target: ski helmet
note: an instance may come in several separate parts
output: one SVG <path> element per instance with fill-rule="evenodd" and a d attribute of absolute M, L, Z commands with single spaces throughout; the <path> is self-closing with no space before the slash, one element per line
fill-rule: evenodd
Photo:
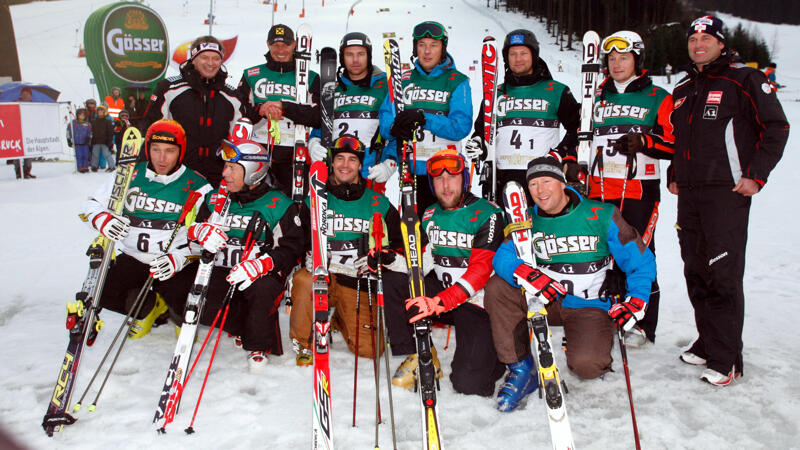
<path fill-rule="evenodd" d="M 510 32 L 506 37 L 503 45 L 502 52 L 505 67 L 508 68 L 508 57 L 510 46 L 522 45 L 527 46 L 530 50 L 532 54 L 532 58 L 534 62 L 534 67 L 536 61 L 539 56 L 539 44 L 535 36 L 531 31 L 523 29 L 518 29 Z"/>
<path fill-rule="evenodd" d="M 162 119 L 153 123 L 148 129 L 145 138 L 145 154 L 148 160 L 150 159 L 149 151 L 151 143 L 158 142 L 176 145 L 180 147 L 180 152 L 178 164 L 182 163 L 185 155 L 186 145 L 186 135 L 184 129 L 179 123 L 173 120 Z"/>
<path fill-rule="evenodd" d="M 446 29 L 442 24 L 434 21 L 425 21 L 415 26 L 412 33 L 413 37 L 413 57 L 417 57 L 417 44 L 420 39 L 425 38 L 431 38 L 437 40 L 442 41 L 442 58 L 444 58 L 447 50 L 448 36 Z"/>
<path fill-rule="evenodd" d="M 260 182 L 266 177 L 271 165 L 271 153 L 260 144 L 254 141 L 245 139 L 234 139 L 233 141 L 223 140 L 218 150 L 218 154 L 224 161 L 238 164 L 244 168 L 244 175 L 243 180 L 245 185 L 252 186 Z"/>
<path fill-rule="evenodd" d="M 463 174 L 463 188 L 462 195 L 469 192 L 470 182 L 470 177 L 469 170 L 466 170 L 467 161 L 465 157 L 454 148 L 447 148 L 436 153 L 428 159 L 426 166 L 426 170 L 428 177 L 430 189 L 435 194 L 433 182 L 433 178 L 442 174 L 445 170 L 452 175 Z"/>
<path fill-rule="evenodd" d="M 338 153 L 351 153 L 356 155 L 361 163 L 363 164 L 365 153 L 365 148 L 363 143 L 358 138 L 353 135 L 345 134 L 335 140 L 331 149 L 331 157 L 335 157 Z"/>
<path fill-rule="evenodd" d="M 372 45 L 370 39 L 366 34 L 359 32 L 351 32 L 344 35 L 344 36 L 341 40 L 339 48 L 339 62 L 341 67 L 344 67 L 344 61 L 343 52 L 344 48 L 351 46 L 360 46 L 365 48 L 367 53 L 367 67 L 372 67 Z"/>
<path fill-rule="evenodd" d="M 635 70 L 637 74 L 641 73 L 645 52 L 645 46 L 641 37 L 638 33 L 631 31 L 623 30 L 612 34 L 605 38 L 601 44 L 601 54 L 604 55 L 604 65 L 608 67 L 608 55 L 614 50 L 623 53 L 631 52 L 634 56 L 635 62 Z"/>

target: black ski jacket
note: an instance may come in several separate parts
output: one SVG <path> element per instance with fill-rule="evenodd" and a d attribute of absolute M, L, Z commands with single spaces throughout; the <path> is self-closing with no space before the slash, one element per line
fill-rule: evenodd
<path fill-rule="evenodd" d="M 751 178 L 763 187 L 769 175 L 781 157 L 788 138 L 789 125 L 781 106 L 765 75 L 760 71 L 738 62 L 733 61 L 729 52 L 726 48 L 719 58 L 706 66 L 702 72 L 698 72 L 694 64 L 688 70 L 688 75 L 678 83 L 673 93 L 674 108 L 671 117 L 675 138 L 675 153 L 673 157 L 673 179 L 680 189 L 707 186 L 735 186 L 742 177 Z"/>

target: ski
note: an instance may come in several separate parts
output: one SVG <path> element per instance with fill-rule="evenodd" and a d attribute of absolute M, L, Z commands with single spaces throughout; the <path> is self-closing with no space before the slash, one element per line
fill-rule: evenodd
<path fill-rule="evenodd" d="M 398 43 L 393 39 L 387 39 L 384 43 L 384 55 L 385 69 L 387 77 L 387 87 L 390 100 L 394 107 L 395 117 L 404 110 L 404 98 L 402 84 L 402 75 L 400 54 Z M 405 153 L 407 149 L 407 142 L 397 142 L 397 148 L 398 154 L 405 158 Z M 404 179 L 400 178 L 400 186 L 402 189 Z M 416 203 L 414 198 L 414 204 Z"/>
<path fill-rule="evenodd" d="M 555 361 L 545 309 L 540 299 L 533 293 L 525 291 L 525 295 L 529 305 L 528 320 L 535 339 L 539 378 L 539 396 L 544 392 L 553 450 L 574 449 L 574 444 L 563 395 L 567 391 L 565 383 L 561 379 Z M 509 225 L 508 230 L 512 237 L 518 257 L 531 266 L 536 267 L 531 228 L 531 218 L 528 210 L 525 192 L 522 186 L 513 180 L 504 186 L 504 203 Z"/>
<path fill-rule="evenodd" d="M 600 40 L 598 34 L 591 30 L 585 33 L 583 37 L 582 94 L 580 117 L 580 126 L 578 134 L 579 145 L 577 155 L 579 164 L 583 173 L 588 177 L 580 182 L 583 195 L 588 195 L 588 178 L 593 139 L 592 118 L 594 99 L 598 83 L 599 74 L 601 69 L 599 62 L 600 48 L 599 50 Z"/>
<path fill-rule="evenodd" d="M 308 103 L 311 54 L 311 27 L 307 24 L 301 24 L 297 32 L 297 48 L 295 54 L 295 76 L 296 100 L 298 104 Z M 307 133 L 306 126 L 294 123 L 294 130 L 295 134 L 293 170 L 294 176 L 294 181 L 292 193 L 293 202 L 303 202 L 305 195 L 305 171 L 309 158 L 307 146 Z"/>
<path fill-rule="evenodd" d="M 495 144 L 496 114 L 495 110 L 497 94 L 497 63 L 498 59 L 494 37 L 488 36 L 483 40 L 482 55 L 482 65 L 483 95 L 482 108 L 484 128 L 483 133 L 483 140 L 487 150 L 487 154 L 480 172 L 480 183 L 482 187 L 482 196 L 492 202 L 496 202 L 496 177 Z"/>
<path fill-rule="evenodd" d="M 183 389 L 187 370 L 199 322 L 205 301 L 205 297 L 213 268 L 216 254 L 203 250 L 192 287 L 187 297 L 183 321 L 173 355 L 167 373 L 153 420 L 154 424 L 164 418 L 164 422 L 158 431 L 164 432 L 165 426 L 173 420 L 178 407 L 178 400 Z M 208 220 L 210 224 L 224 225 L 230 202 L 226 185 L 223 179 L 218 192 L 213 196 L 214 210 Z"/>
<path fill-rule="evenodd" d="M 76 296 L 76 302 L 68 305 L 67 327 L 70 331 L 67 349 L 42 425 L 47 435 L 52 437 L 55 431 L 59 431 L 66 425 L 74 423 L 77 419 L 67 412 L 77 376 L 80 360 L 84 347 L 92 344 L 101 323 L 96 319 L 99 303 L 97 296 L 102 291 L 105 280 L 114 252 L 114 242 L 98 236 L 92 244 L 87 253 L 90 257 L 90 268 L 81 290 Z M 136 127 L 130 127 L 124 133 L 115 175 L 114 184 L 108 204 L 108 210 L 118 215 L 122 213 L 126 193 L 133 176 L 133 172 L 142 142 L 142 135 Z"/>
<path fill-rule="evenodd" d="M 329 356 L 330 329 L 328 303 L 327 237 L 327 193 L 326 184 L 329 170 L 323 161 L 318 161 L 313 163 L 310 169 L 310 205 L 311 213 L 313 270 L 312 293 L 314 309 L 314 342 L 313 351 L 314 397 L 312 424 L 312 449 L 333 449 L 332 428 L 333 424 Z"/>
<path fill-rule="evenodd" d="M 336 86 L 337 56 L 336 51 L 330 47 L 326 47 L 321 50 L 320 55 L 321 116 L 322 120 L 321 135 L 321 143 L 326 149 L 330 149 L 333 143 L 334 94 Z"/>

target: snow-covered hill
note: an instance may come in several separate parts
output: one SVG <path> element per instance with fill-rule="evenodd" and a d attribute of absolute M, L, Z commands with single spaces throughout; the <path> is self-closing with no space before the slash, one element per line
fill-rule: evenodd
<path fill-rule="evenodd" d="M 311 369 L 295 367 L 292 353 L 272 358 L 265 375 L 249 375 L 243 351 L 234 350 L 231 340 L 224 336 L 191 437 L 180 431 L 188 424 L 199 384 L 188 387 L 183 408 L 169 434 L 159 437 L 149 424 L 175 340 L 173 329 L 163 325 L 141 340 L 128 343 L 95 413 L 80 412 L 79 421 L 52 439 L 45 437 L 40 425 L 66 344 L 64 305 L 79 287 L 86 270 L 85 247 L 94 234 L 75 217 L 81 201 L 105 179 L 101 174 L 76 175 L 72 163 L 35 163 L 36 180 L 16 182 L 10 169 L 0 170 L 0 284 L 5 290 L 0 302 L 0 361 L 0 424 L 20 441 L 33 448 L 304 448 L 310 444 L 312 380 Z M 662 297 L 657 345 L 629 352 L 636 411 L 644 449 L 748 448 L 798 448 L 800 338 L 795 331 L 800 312 L 797 298 L 800 249 L 796 225 L 800 216 L 794 204 L 799 137 L 791 134 L 786 154 L 764 191 L 755 197 L 751 215 L 748 265 L 746 275 L 745 376 L 734 386 L 718 390 L 698 380 L 700 370 L 678 362 L 678 353 L 696 337 L 692 312 L 686 293 L 675 231 L 676 199 L 665 191 L 656 238 Z M 531 28 L 542 43 L 541 53 L 558 79 L 578 91 L 579 54 L 560 52 L 537 20 L 486 9 L 484 0 L 443 0 L 437 1 L 363 0 L 349 19 L 349 29 L 368 32 L 375 47 L 373 58 L 380 66 L 382 32 L 397 32 L 405 59 L 410 55 L 410 31 L 416 22 L 433 19 L 451 26 L 449 50 L 463 72 L 479 57 L 481 40 L 488 33 L 501 40 L 507 32 L 519 27 Z M 11 7 L 24 79 L 46 82 L 63 91 L 62 100 L 82 101 L 96 95 L 88 81 L 91 75 L 83 59 L 77 59 L 76 36 L 82 36 L 82 24 L 91 12 L 108 1 L 73 0 L 34 3 Z M 506 448 L 550 448 L 543 404 L 534 396 L 526 407 L 508 415 L 495 411 L 493 400 L 457 394 L 445 377 L 440 397 L 440 415 L 444 444 L 451 449 Z M 582 381 L 570 374 L 560 351 L 557 359 L 570 389 L 567 400 L 577 448 L 633 448 L 633 441 L 622 366 L 604 380 Z M 351 428 L 353 358 L 335 335 L 332 362 L 334 434 L 338 448 L 371 448 L 374 440 L 374 390 L 372 366 L 366 359 L 359 364 L 357 428 Z M 223 39 L 239 34 L 239 45 L 227 66 L 234 85 L 244 68 L 262 61 L 267 30 L 271 24 L 272 7 L 255 0 L 219 0 L 214 34 Z M 314 26 L 314 47 L 339 46 L 351 0 L 306 0 L 306 18 L 299 18 L 301 1 L 281 2 L 274 20 L 294 27 L 304 21 Z M 166 21 L 172 46 L 206 33 L 207 0 L 149 2 Z M 800 85 L 794 39 L 800 39 L 800 27 L 752 24 L 769 42 L 777 29 L 779 79 L 791 89 Z M 395 389 L 394 396 L 399 448 L 418 448 L 420 436 L 418 395 Z M 78 396 L 122 319 L 104 312 L 106 328 L 83 361 Z M 797 89 L 780 93 L 790 123 L 800 116 Z M 382 447 L 390 446 L 390 427 L 380 425 Z M 434 339 L 439 350 L 444 347 L 445 331 L 436 329 Z M 447 374 L 453 350 L 439 351 Z M 382 375 L 381 398 L 384 414 L 388 412 L 385 380 Z M 285 346 L 288 350 L 288 316 L 281 315 Z M 560 59 L 566 72 L 554 72 Z M 479 84 L 476 77 L 473 87 L 476 103 Z M 560 342 L 561 329 L 555 329 L 554 342 Z M 401 358 L 392 358 L 392 370 Z"/>

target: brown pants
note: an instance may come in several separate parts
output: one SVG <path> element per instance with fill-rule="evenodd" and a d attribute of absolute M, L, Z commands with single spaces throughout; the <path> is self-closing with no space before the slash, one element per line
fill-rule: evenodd
<path fill-rule="evenodd" d="M 335 308 L 334 316 L 331 321 L 333 327 L 341 332 L 351 352 L 356 353 L 355 335 L 359 332 L 358 355 L 362 357 L 372 358 L 374 353 L 374 342 L 372 338 L 370 325 L 377 326 L 377 304 L 375 300 L 375 293 L 373 288 L 373 306 L 370 314 L 368 294 L 364 291 L 360 295 L 360 310 L 357 324 L 356 315 L 356 302 L 357 290 L 340 285 L 336 281 L 336 275 L 332 274 L 328 289 L 329 309 Z M 291 296 L 292 300 L 292 307 L 290 315 L 290 338 L 295 339 L 304 347 L 310 349 L 313 344 L 313 337 L 312 330 L 314 319 L 314 311 L 312 297 L 312 276 L 304 267 L 294 273 Z M 383 353 L 383 342 L 380 342 L 380 353 Z M 365 278 L 361 283 L 365 287 L 367 282 Z"/>
<path fill-rule="evenodd" d="M 596 378 L 611 370 L 614 327 L 606 311 L 595 308 L 583 308 L 579 309 L 563 308 L 560 301 L 547 306 L 548 324 L 552 326 L 564 326 L 564 332 L 568 342 L 566 354 L 568 368 L 581 378 L 588 379 Z M 526 358 L 532 352 L 527 322 L 527 303 L 520 289 L 514 288 L 499 276 L 493 275 L 485 287 L 484 306 L 490 317 L 493 339 L 499 360 L 506 364 L 518 362 Z"/>

